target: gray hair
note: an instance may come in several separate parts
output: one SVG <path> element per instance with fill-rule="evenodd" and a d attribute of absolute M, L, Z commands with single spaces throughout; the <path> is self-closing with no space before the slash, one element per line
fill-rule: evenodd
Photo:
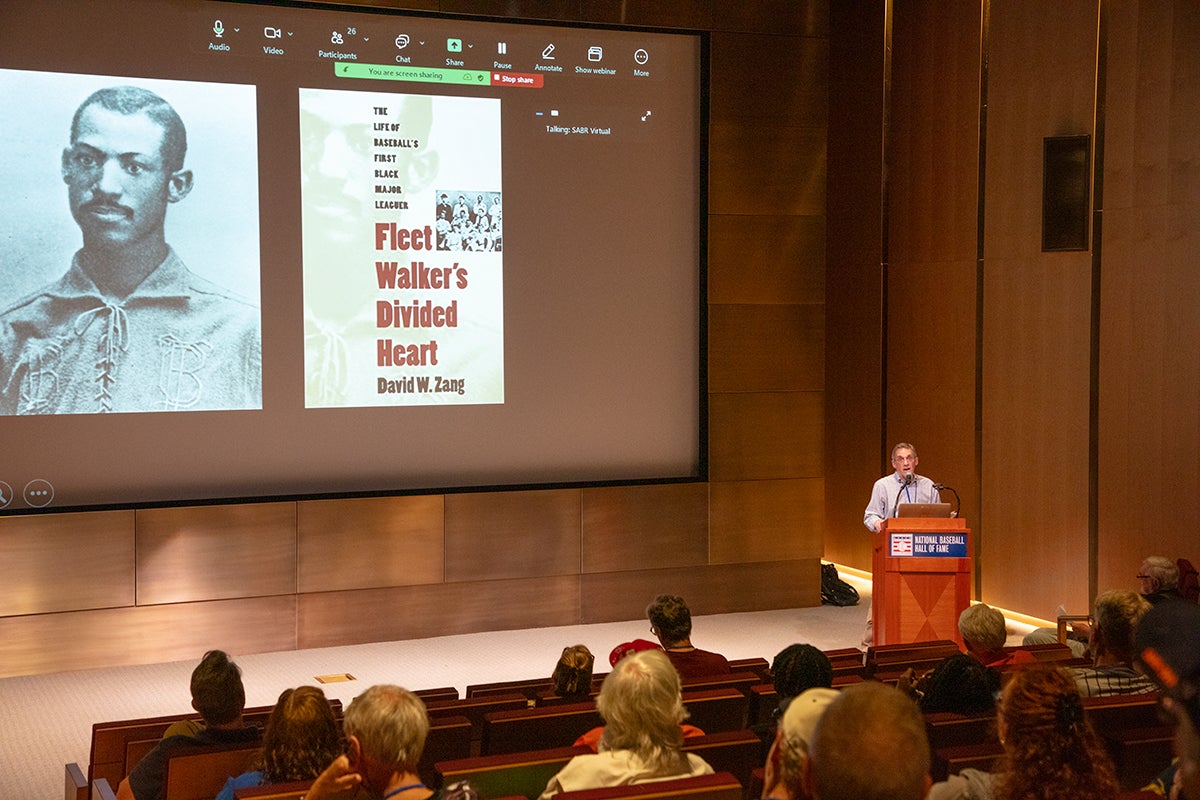
<path fill-rule="evenodd" d="M 638 652 L 622 659 L 604 680 L 597 702 L 597 707 L 606 724 L 600 743 L 601 750 L 629 750 L 635 752 L 656 774 L 669 775 L 683 771 L 686 760 L 681 750 L 683 741 L 681 724 L 688 715 L 682 704 L 680 677 L 664 652 L 656 649 Z"/>
<path fill-rule="evenodd" d="M 1143 563 L 1143 573 L 1156 582 L 1159 590 L 1177 589 L 1179 580 L 1179 570 L 1176 562 L 1166 557 L 1160 556 L 1148 556 Z"/>
<path fill-rule="evenodd" d="M 343 721 L 343 729 L 347 737 L 353 736 L 358 740 L 363 752 L 398 772 L 415 772 L 422 753 L 429 728 L 429 721 L 424 704 L 417 696 L 407 690 L 395 685 L 374 685 L 356 697 L 346 709 Z"/>
<path fill-rule="evenodd" d="M 967 606 L 960 615 L 958 621 L 958 629 L 965 642 L 974 643 L 991 651 L 999 650 L 1004 646 L 1007 639 L 1007 631 L 1004 617 L 999 611 L 983 603 Z"/>

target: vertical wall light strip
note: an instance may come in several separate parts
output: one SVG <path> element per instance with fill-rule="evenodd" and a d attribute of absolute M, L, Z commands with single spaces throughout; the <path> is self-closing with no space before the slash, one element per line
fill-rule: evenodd
<path fill-rule="evenodd" d="M 880 446 L 881 462 L 885 473 L 891 469 L 890 460 L 888 421 L 888 383 L 889 277 L 890 172 L 889 167 L 892 70 L 893 0 L 884 0 L 882 85 L 881 146 L 881 243 L 881 334 L 880 343 L 881 360 L 880 383 L 881 391 Z"/>
<path fill-rule="evenodd" d="M 975 485 L 979 487 L 981 495 L 985 491 L 982 473 L 983 467 L 983 373 L 985 229 L 987 116 L 990 0 L 980 0 L 979 61 L 980 65 L 977 173 L 976 269 L 975 347 L 974 458 Z M 983 529 L 982 518 L 971 522 L 975 538 L 974 562 L 973 566 L 975 598 L 982 597 L 982 573 Z M 979 508 L 983 508 L 981 496 Z"/>
<path fill-rule="evenodd" d="M 1088 473 L 1088 597 L 1094 597 L 1098 594 L 1099 528 L 1099 448 L 1100 341 L 1102 238 L 1103 229 L 1102 222 L 1104 175 L 1106 89 L 1108 22 L 1109 5 L 1105 0 L 1097 0 L 1097 17 L 1093 149 L 1092 177 L 1091 290 L 1089 365 L 1089 446 Z"/>

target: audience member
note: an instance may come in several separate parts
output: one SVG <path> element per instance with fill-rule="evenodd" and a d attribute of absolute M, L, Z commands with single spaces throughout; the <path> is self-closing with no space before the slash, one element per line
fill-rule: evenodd
<path fill-rule="evenodd" d="M 827 687 L 806 689 L 792 699 L 782 717 L 767 757 L 764 773 L 764 788 L 762 796 L 765 800 L 806 800 L 809 796 L 803 787 L 803 769 L 814 730 L 826 707 L 839 696 L 838 692 Z"/>
<path fill-rule="evenodd" d="M 922 800 L 930 786 L 930 752 L 923 719 L 915 704 L 899 690 L 881 683 L 869 681 L 848 687 L 827 707 L 816 725 L 804 770 L 804 788 L 816 800 Z"/>
<path fill-rule="evenodd" d="M 594 657 L 590 650 L 583 644 L 564 648 L 551 676 L 554 695 L 564 698 L 586 700 L 591 696 L 591 684 L 594 662 Z"/>
<path fill-rule="evenodd" d="M 931 788 L 928 800 L 1090 800 L 1111 800 L 1119 791 L 1114 768 L 1102 744 L 1085 715 L 1080 696 L 1069 673 L 1056 667 L 1033 667 L 1015 672 L 1002 694 L 997 717 L 998 732 L 1005 751 L 992 773 L 968 768 Z"/>
<path fill-rule="evenodd" d="M 543 800 L 561 792 L 637 783 L 712 773 L 711 767 L 699 756 L 682 751 L 683 734 L 680 726 L 687 715 L 682 703 L 680 677 L 664 653 L 650 649 L 623 658 L 604 680 L 597 702 L 597 708 L 605 722 L 598 753 L 576 756 L 551 779 L 541 796 Z"/>
<path fill-rule="evenodd" d="M 1152 606 L 1164 601 L 1182 599 L 1179 589 L 1179 569 L 1176 562 L 1163 556 L 1149 556 L 1143 562 L 1136 577 L 1139 582 L 1139 592 Z"/>
<path fill-rule="evenodd" d="M 903 678 L 898 685 L 902 690 L 911 685 L 911 693 L 916 695 L 919 708 L 923 713 L 946 712 L 968 715 L 989 712 L 995 710 L 995 699 L 1000 689 L 999 673 L 981 663 L 975 658 L 966 654 L 949 656 L 914 683 L 906 684 Z M 904 676 L 912 675 L 910 670 Z"/>
<path fill-rule="evenodd" d="M 200 713 L 205 725 L 193 735 L 173 735 L 165 738 L 148 753 L 120 783 L 117 793 L 118 800 L 157 800 L 163 796 L 168 759 L 173 755 L 194 748 L 216 744 L 255 742 L 261 737 L 259 729 L 243 725 L 245 693 L 240 670 L 223 651 L 214 650 L 206 653 L 191 675 L 190 687 L 193 708 Z"/>
<path fill-rule="evenodd" d="M 731 672 L 728 662 L 724 656 L 696 648 L 690 641 L 692 626 L 690 610 L 683 599 L 677 595 L 659 595 L 647 606 L 646 613 L 651 625 L 651 633 L 656 636 L 681 677 L 687 678 L 715 674 L 726 674 Z"/>
<path fill-rule="evenodd" d="M 1179 580 L 1179 569 L 1176 563 L 1163 556 L 1148 556 L 1142 563 L 1136 576 L 1138 583 L 1138 591 L 1146 601 L 1153 605 L 1167 599 L 1177 599 L 1182 597 L 1178 586 Z M 1091 635 L 1091 625 L 1083 620 L 1072 623 L 1065 642 L 1071 649 L 1075 657 L 1084 657 L 1087 653 L 1087 644 Z M 1024 637 L 1023 644 L 1028 645 L 1049 643 L 1059 641 L 1056 628 L 1036 628 Z M 1062 615 L 1066 611 L 1060 606 L 1058 614 Z"/>
<path fill-rule="evenodd" d="M 352 790 L 360 788 L 359 796 L 378 800 L 394 798 L 401 800 L 440 800 L 446 796 L 469 797 L 474 794 L 458 784 L 435 792 L 424 786 L 417 772 L 429 728 L 429 721 L 424 704 L 417 696 L 399 686 L 375 684 L 353 700 L 343 716 L 343 728 L 347 744 L 347 752 L 337 757 L 318 777 L 306 795 L 306 800 L 328 800 L 345 796 L 353 797 Z"/>
<path fill-rule="evenodd" d="M 958 621 L 958 629 L 968 653 L 987 667 L 998 667 L 1032 662 L 1036 659 L 1028 651 L 1018 650 L 1008 652 L 1004 650 L 1007 639 L 1007 626 L 1003 615 L 997 610 L 983 603 L 969 605 L 960 615 Z"/>
<path fill-rule="evenodd" d="M 1109 590 L 1097 596 L 1094 609 L 1094 624 L 1089 642 L 1089 651 L 1093 658 L 1093 666 L 1076 668 L 1072 671 L 1080 693 L 1084 696 L 1104 696 L 1118 694 L 1137 694 L 1154 692 L 1154 686 L 1147 677 L 1135 671 L 1133 667 L 1133 642 L 1137 623 L 1152 606 L 1135 592 L 1124 590 Z"/>
<path fill-rule="evenodd" d="M 315 779 L 330 762 L 343 752 L 343 745 L 337 723 L 328 701 L 321 689 L 312 685 L 282 691 L 264 729 L 262 750 L 256 761 L 253 770 L 229 779 L 216 800 L 233 800 L 235 790 L 269 784 Z"/>
<path fill-rule="evenodd" d="M 791 700 L 810 688 L 830 688 L 832 684 L 832 666 L 828 657 L 821 650 L 810 644 L 798 643 L 786 647 L 776 655 L 771 665 L 771 671 L 777 698 L 776 719 L 780 718 Z"/>
<path fill-rule="evenodd" d="M 1154 607 L 1140 622 L 1135 638 L 1138 666 L 1153 679 L 1161 692 L 1164 710 L 1175 730 L 1174 745 L 1177 758 L 1173 781 L 1181 786 L 1183 795 L 1189 798 L 1200 798 L 1200 606 L 1189 603 L 1165 603 Z"/>

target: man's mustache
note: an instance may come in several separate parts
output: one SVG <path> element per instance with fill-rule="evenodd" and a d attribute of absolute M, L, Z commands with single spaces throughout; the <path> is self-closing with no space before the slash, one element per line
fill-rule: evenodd
<path fill-rule="evenodd" d="M 97 213 L 119 213 L 130 219 L 134 216 L 132 209 L 114 202 L 102 199 L 95 199 L 84 203 L 81 207 L 82 211 Z"/>

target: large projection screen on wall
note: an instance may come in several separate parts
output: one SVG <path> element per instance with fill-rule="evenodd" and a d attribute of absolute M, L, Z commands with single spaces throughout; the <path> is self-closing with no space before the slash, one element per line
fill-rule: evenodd
<path fill-rule="evenodd" d="M 705 479 L 704 266 L 705 39 L 699 33 L 518 23 L 339 6 L 183 0 L 9 0 L 0 31 L 0 350 L 0 513 L 236 500 Z"/>

